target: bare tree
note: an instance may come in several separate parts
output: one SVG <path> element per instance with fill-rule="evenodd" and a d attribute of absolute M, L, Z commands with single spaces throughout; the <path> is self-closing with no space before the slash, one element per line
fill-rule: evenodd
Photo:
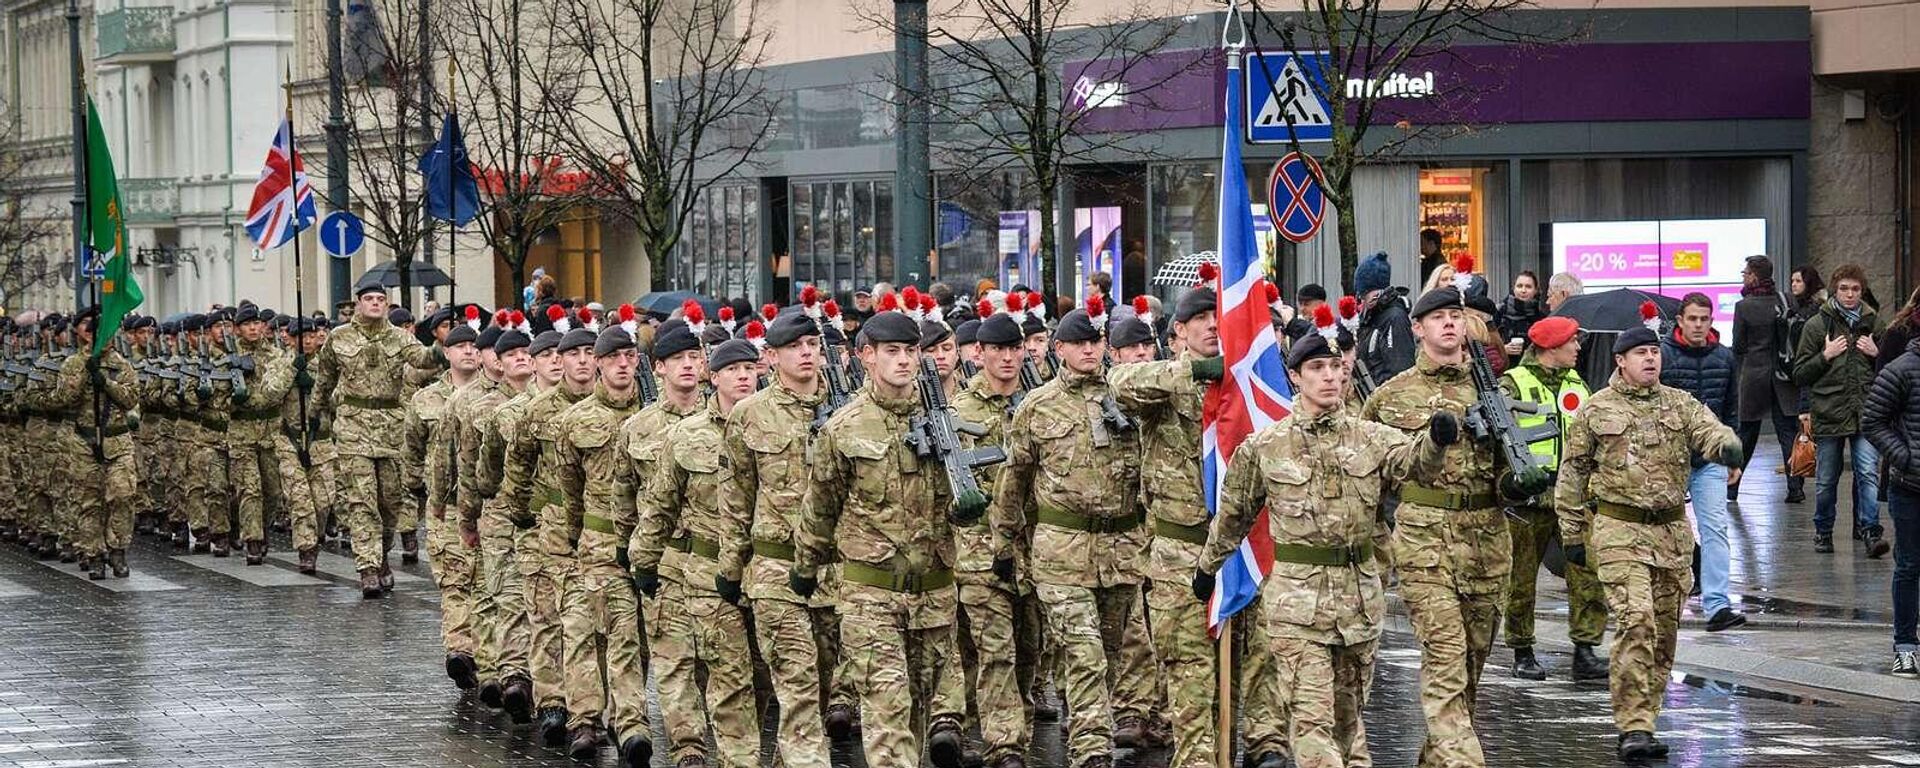
<path fill-rule="evenodd" d="M 1121 99 L 1138 108 L 1154 110 L 1165 85 L 1185 72 L 1177 66 L 1148 72 L 1146 63 L 1173 43 L 1184 20 L 1146 0 L 1096 4 L 1083 0 L 953 0 L 928 10 L 930 129 L 937 167 L 970 185 L 1010 169 L 1022 173 L 1021 196 L 1035 202 L 1040 217 L 1038 285 L 1051 287 L 1057 263 L 1057 190 L 1066 180 L 1069 165 L 1144 161 L 1158 156 L 1151 144 L 1132 134 L 1094 131 L 1088 119 L 1105 100 Z M 1062 80 L 1063 69 L 1073 62 L 1097 62 L 1102 83 L 1118 91 L 1078 92 Z M 860 14 L 867 23 L 891 33 L 897 30 L 891 11 L 867 9 Z M 1107 9 L 1097 16 L 1089 7 Z M 886 82 L 897 85 L 890 71 Z"/>
<path fill-rule="evenodd" d="M 0 100 L 0 299 L 10 305 L 16 303 L 26 289 L 56 279 L 55 266 L 48 253 L 60 249 L 65 230 L 60 224 L 61 210 L 33 205 L 35 193 L 26 158 L 20 150 L 18 116 L 8 103 Z"/>
<path fill-rule="evenodd" d="M 1584 31 L 1573 23 L 1529 23 L 1516 13 L 1536 8 L 1534 0 L 1417 0 L 1411 3 L 1391 3 L 1384 0 L 1298 0 L 1298 5 L 1282 0 L 1264 9 L 1261 0 L 1251 0 L 1252 13 L 1248 20 L 1249 46 L 1255 50 L 1324 52 L 1323 78 L 1306 80 L 1316 96 L 1327 106 L 1333 137 L 1321 162 L 1326 200 L 1337 212 L 1342 282 L 1347 291 L 1359 259 L 1353 180 L 1355 168 L 1399 155 L 1411 147 L 1431 144 L 1473 129 L 1469 125 L 1452 121 L 1415 124 L 1403 119 L 1383 127 L 1375 124 L 1397 116 L 1392 101 L 1400 94 L 1375 86 L 1376 80 L 1428 60 L 1453 58 L 1452 47 L 1468 43 L 1547 45 L 1571 40 Z M 1470 104 L 1479 94 L 1458 91 L 1445 97 L 1454 106 Z M 1277 83 L 1261 86 L 1273 89 L 1272 98 L 1283 105 L 1289 102 Z M 1360 78 L 1360 88 L 1349 87 L 1348 78 Z"/>
<path fill-rule="evenodd" d="M 599 184 L 582 184 L 578 174 L 569 175 L 562 164 L 568 155 L 566 123 L 576 119 L 582 64 L 565 44 L 568 27 L 566 0 L 450 0 L 449 24 L 443 29 L 449 54 L 455 58 L 454 99 L 461 113 L 476 116 L 465 129 L 470 157 L 478 167 L 483 209 L 476 221 L 493 252 L 510 269 L 513 285 L 525 284 L 529 252 L 541 234 L 578 215 L 577 206 L 594 201 Z"/>
<path fill-rule="evenodd" d="M 763 79 L 768 34 L 757 26 L 758 0 L 561 0 L 567 7 L 566 41 L 585 71 L 576 114 L 563 125 L 574 162 L 608 182 L 606 208 L 633 223 L 650 259 L 650 286 L 656 291 L 673 287 L 669 260 L 691 215 L 710 187 L 736 176 L 766 144 L 772 132 L 774 113 Z"/>

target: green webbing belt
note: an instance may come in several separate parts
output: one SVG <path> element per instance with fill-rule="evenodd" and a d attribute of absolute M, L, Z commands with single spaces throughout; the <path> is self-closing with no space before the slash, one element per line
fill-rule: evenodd
<path fill-rule="evenodd" d="M 1401 487 L 1400 502 L 1415 504 L 1449 510 L 1467 510 L 1492 508 L 1500 505 L 1496 496 L 1492 491 L 1476 493 L 1466 493 L 1455 491 L 1446 491 L 1408 484 Z"/>
<path fill-rule="evenodd" d="M 1275 561 L 1280 562 L 1322 566 L 1342 566 L 1355 565 L 1373 559 L 1374 549 L 1372 542 L 1362 542 L 1358 544 L 1338 547 L 1324 546 L 1313 546 L 1279 543 L 1274 544 Z"/>
<path fill-rule="evenodd" d="M 903 573 L 850 561 L 842 563 L 842 579 L 846 581 L 896 592 L 920 594 L 948 588 L 953 585 L 953 572 L 947 568 L 917 573 Z"/>
<path fill-rule="evenodd" d="M 1602 500 L 1597 502 L 1596 511 L 1601 515 L 1622 521 L 1648 525 L 1662 525 L 1674 522 L 1684 517 L 1684 506 L 1675 506 L 1667 509 L 1657 510 L 1618 504 Z"/>
<path fill-rule="evenodd" d="M 590 514 L 584 514 L 582 520 L 583 529 L 617 536 L 618 532 L 614 521 L 606 518 Z"/>
<path fill-rule="evenodd" d="M 382 410 L 399 408 L 401 404 L 399 400 L 391 398 L 370 398 L 351 396 L 344 396 L 342 399 L 344 403 L 361 409 Z"/>
<path fill-rule="evenodd" d="M 1157 536 L 1193 544 L 1205 544 L 1209 536 L 1209 526 L 1205 523 L 1190 525 L 1183 525 L 1157 518 L 1154 522 L 1154 532 Z"/>
<path fill-rule="evenodd" d="M 754 556 L 790 562 L 796 561 L 796 549 L 792 544 L 755 538 L 752 543 L 752 549 Z"/>
<path fill-rule="evenodd" d="M 1144 514 L 1138 512 L 1120 517 L 1091 517 L 1048 506 L 1040 506 L 1037 513 L 1037 522 L 1056 527 L 1098 534 L 1127 532 L 1137 528 L 1144 523 Z"/>

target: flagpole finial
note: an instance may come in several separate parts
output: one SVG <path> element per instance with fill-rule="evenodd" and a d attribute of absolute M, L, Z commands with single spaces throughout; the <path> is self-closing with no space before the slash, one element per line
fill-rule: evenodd
<path fill-rule="evenodd" d="M 1238 0 L 1227 0 L 1227 11 L 1222 27 L 1221 47 L 1230 54 L 1230 62 L 1236 63 L 1241 52 L 1246 46 L 1248 37 L 1244 17 L 1239 8 Z"/>

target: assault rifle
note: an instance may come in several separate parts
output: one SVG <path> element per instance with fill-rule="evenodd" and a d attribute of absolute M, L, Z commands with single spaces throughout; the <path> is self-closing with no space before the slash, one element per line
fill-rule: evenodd
<path fill-rule="evenodd" d="M 197 340 L 197 358 L 196 363 L 198 383 L 195 390 L 198 397 L 203 402 L 213 397 L 214 364 L 209 352 L 207 336 L 203 335 Z"/>
<path fill-rule="evenodd" d="M 814 419 L 811 424 L 811 429 L 817 433 L 831 416 L 836 411 L 850 400 L 852 393 L 848 373 L 842 369 L 840 344 L 825 343 L 821 345 L 825 362 L 823 369 L 825 375 L 827 392 L 821 403 L 816 406 Z"/>
<path fill-rule="evenodd" d="M 1010 398 L 1010 406 L 1016 410 L 1023 401 L 1026 395 L 1044 383 L 1039 374 L 1032 355 L 1028 354 L 1023 356 L 1018 370 L 1019 388 Z"/>
<path fill-rule="evenodd" d="M 1354 359 L 1355 370 L 1353 380 L 1356 395 L 1360 402 L 1366 402 L 1377 387 L 1370 370 L 1362 356 L 1356 355 Z"/>
<path fill-rule="evenodd" d="M 1100 419 L 1110 432 L 1121 433 L 1132 431 L 1135 425 L 1120 408 L 1110 390 L 1103 393 L 1100 405 Z M 1103 370 L 1111 368 L 1111 356 L 1103 351 L 1102 366 Z"/>
<path fill-rule="evenodd" d="M 224 377 L 230 382 L 233 395 L 240 400 L 245 400 L 250 392 L 246 377 L 255 370 L 255 363 L 251 355 L 239 354 L 237 342 L 233 335 L 228 335 L 223 338 L 222 345 L 225 355 L 217 361 L 218 365 L 226 370 Z"/>
<path fill-rule="evenodd" d="M 943 465 L 954 502 L 948 518 L 956 524 L 971 524 L 986 510 L 988 500 L 972 473 L 973 469 L 1003 462 L 1008 458 L 1001 446 L 989 445 L 967 449 L 960 444 L 958 434 L 964 433 L 974 437 L 984 437 L 989 433 L 985 427 L 958 419 L 952 414 L 935 362 L 930 356 L 922 356 L 919 380 L 923 410 L 911 418 L 906 443 L 919 458 L 937 460 Z"/>
<path fill-rule="evenodd" d="M 639 394 L 639 408 L 644 409 L 660 399 L 656 381 L 653 372 L 653 365 L 648 355 L 641 353 L 639 357 L 638 365 L 635 376 Z"/>
<path fill-rule="evenodd" d="M 1551 421 L 1530 429 L 1518 427 L 1513 414 L 1519 409 L 1507 396 L 1496 380 L 1482 348 L 1470 339 L 1466 344 L 1470 373 L 1477 395 L 1476 402 L 1466 410 L 1466 426 L 1476 440 L 1492 444 L 1505 468 L 1499 472 L 1497 487 L 1502 497 L 1517 502 L 1536 496 L 1550 488 L 1552 479 L 1539 457 L 1528 448 L 1531 442 L 1552 437 L 1559 432 L 1559 425 Z"/>

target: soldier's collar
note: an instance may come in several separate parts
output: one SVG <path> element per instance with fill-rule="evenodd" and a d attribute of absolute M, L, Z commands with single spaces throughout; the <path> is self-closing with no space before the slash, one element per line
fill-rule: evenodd
<path fill-rule="evenodd" d="M 1653 384 L 1648 386 L 1637 386 L 1628 381 L 1616 370 L 1611 376 L 1607 386 L 1617 391 L 1621 394 L 1630 397 L 1642 399 L 1649 398 L 1657 394 L 1660 385 L 1657 381 Z"/>
<path fill-rule="evenodd" d="M 617 395 L 607 388 L 603 382 L 596 382 L 594 392 L 595 397 L 608 406 L 618 409 L 630 406 L 638 396 L 638 387 L 634 387 L 623 397 Z"/>
<path fill-rule="evenodd" d="M 909 414 L 920 408 L 921 402 L 919 386 L 917 379 L 908 395 L 898 398 L 887 398 L 882 396 L 874 389 L 870 387 L 867 391 L 870 397 L 876 405 L 894 414 Z"/>
<path fill-rule="evenodd" d="M 1422 347 L 1416 350 L 1416 367 L 1421 373 L 1430 375 L 1442 374 L 1464 375 L 1466 368 L 1466 363 L 1465 359 L 1458 363 L 1441 363 L 1428 356 Z M 1462 343 L 1474 343 L 1469 340 Z"/>
<path fill-rule="evenodd" d="M 769 389 L 773 390 L 773 396 L 785 400 L 810 405 L 816 404 L 824 400 L 826 392 L 825 382 L 816 379 L 816 387 L 811 395 L 801 393 L 788 387 L 776 372 L 772 377 L 772 381 Z"/>

